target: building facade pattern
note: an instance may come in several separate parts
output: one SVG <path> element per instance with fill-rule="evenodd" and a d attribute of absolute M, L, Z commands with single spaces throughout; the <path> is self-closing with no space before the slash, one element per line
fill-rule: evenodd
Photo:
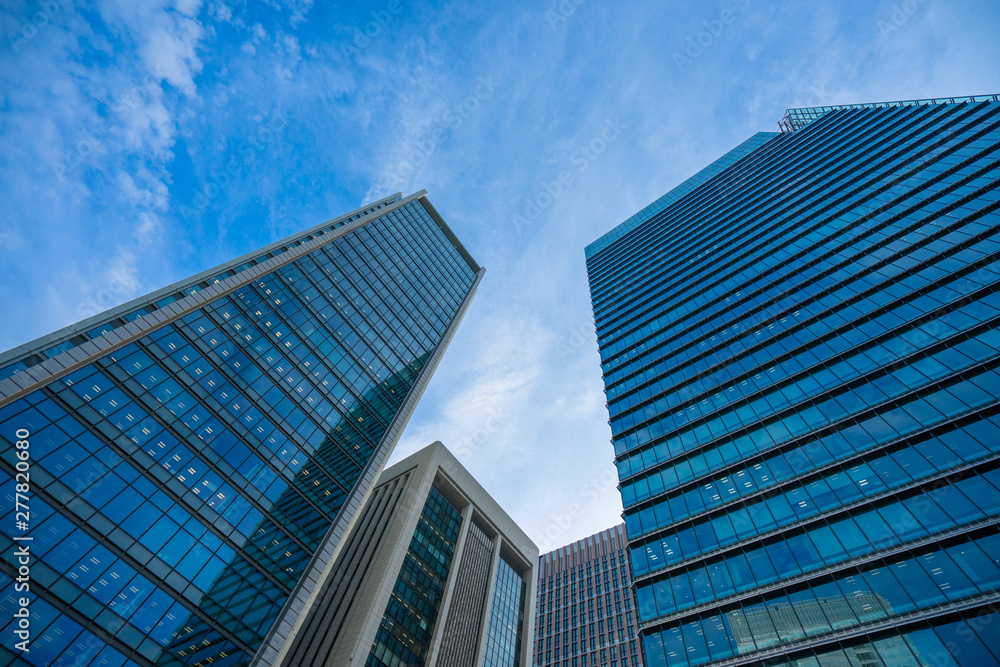
<path fill-rule="evenodd" d="M 348 620 L 352 605 L 359 593 L 360 584 L 366 577 L 377 555 L 387 548 L 387 538 L 390 524 L 401 503 L 406 501 L 409 475 L 405 473 L 375 488 L 357 525 L 347 536 L 344 550 L 338 560 L 341 566 L 324 583 L 319 593 L 316 604 L 312 607 L 300 631 L 302 635 L 309 638 L 309 642 L 297 642 L 286 658 L 286 664 L 308 667 L 326 664 L 325 658 L 340 637 Z"/>
<path fill-rule="evenodd" d="M 15 664 L 200 665 L 247 665 L 264 645 L 279 618 L 295 614 L 288 602 L 332 549 L 393 442 L 386 437 L 415 386 L 433 369 L 429 362 L 462 312 L 480 272 L 420 196 L 392 199 L 272 248 L 262 256 L 221 267 L 215 277 L 178 285 L 107 316 L 47 339 L 63 340 L 53 348 L 15 350 L 14 372 L 0 384 L 0 436 L 7 526 L 14 526 L 13 448 L 19 428 L 31 433 L 32 651 L 15 653 L 8 619 L 1 651 Z M 15 571 L 6 560 L 0 568 L 0 585 L 10 592 Z M 15 548 L 6 531 L 0 538 L 4 549 Z M 12 596 L 0 605 L 12 619 Z"/>
<path fill-rule="evenodd" d="M 588 247 L 587 263 L 627 530 L 642 640 L 648 665 L 806 664 L 811 665 L 996 664 L 1000 659 L 1000 531 L 1000 211 L 1000 102 L 989 97 L 794 111 L 790 126 L 611 243 Z"/>
<path fill-rule="evenodd" d="M 437 619 L 462 520 L 461 514 L 433 487 L 429 493 L 414 534 L 367 660 L 366 667 L 396 667 L 400 665 L 424 665 Z"/>
<path fill-rule="evenodd" d="M 520 663 L 521 651 L 521 641 L 523 634 L 526 583 L 511 564 L 502 555 L 498 562 L 484 657 L 484 667 L 514 667 Z"/>
<path fill-rule="evenodd" d="M 637 641 L 637 622 L 630 589 L 632 582 L 631 571 L 627 557 L 628 543 L 624 525 L 619 525 L 540 556 L 534 659 L 535 667 L 640 667 L 643 663 Z"/>
<path fill-rule="evenodd" d="M 437 664 L 441 667 L 458 667 L 474 664 L 488 596 L 493 552 L 493 541 L 476 522 L 472 520 L 469 524 L 446 625 Z"/>

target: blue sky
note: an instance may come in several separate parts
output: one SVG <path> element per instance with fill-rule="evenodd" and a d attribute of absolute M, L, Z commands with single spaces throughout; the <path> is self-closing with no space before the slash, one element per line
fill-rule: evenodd
<path fill-rule="evenodd" d="M 129 0 L 7 2 L 0 11 L 0 313 L 0 350 L 19 344 L 395 191 L 427 190 L 432 201 L 487 272 L 481 290 L 393 456 L 394 461 L 434 440 L 444 441 L 545 552 L 614 524 L 621 513 L 584 264 L 584 246 L 759 130 L 773 130 L 786 107 L 1000 93 L 1000 4 L 994 0 L 934 0 L 821 2 L 744 0 L 689 2 L 578 0 L 454 4 L 403 0 L 346 3 Z"/>

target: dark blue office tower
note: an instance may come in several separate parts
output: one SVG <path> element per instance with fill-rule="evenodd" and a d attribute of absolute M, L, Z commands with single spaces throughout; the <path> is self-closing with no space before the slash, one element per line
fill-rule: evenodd
<path fill-rule="evenodd" d="M 0 614 L 4 625 L 0 663 L 21 665 L 153 665 L 225 666 L 274 664 L 307 607 L 468 306 L 483 272 L 421 192 L 406 197 L 392 196 L 0 356 L 0 494 L 4 499 Z M 19 562 L 12 554 L 27 545 L 30 592 L 18 592 Z M 29 476 L 19 488 L 14 476 L 26 470 Z"/>
<path fill-rule="evenodd" d="M 646 665 L 992 665 L 1000 658 L 1000 416 L 1000 100 L 987 97 L 789 110 L 776 133 L 760 133 L 587 248 L 587 263 L 629 542 Z"/>

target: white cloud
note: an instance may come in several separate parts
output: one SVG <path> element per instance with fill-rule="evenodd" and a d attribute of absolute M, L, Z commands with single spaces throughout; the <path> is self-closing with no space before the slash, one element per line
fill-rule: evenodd
<path fill-rule="evenodd" d="M 109 26 L 118 30 L 120 38 L 134 40 L 138 53 L 146 67 L 156 77 L 164 79 L 187 96 L 192 97 L 196 92 L 194 77 L 202 70 L 202 63 L 197 53 L 199 44 L 205 33 L 202 25 L 197 19 L 201 4 L 200 0 L 177 0 L 173 7 L 165 0 L 150 2 L 132 2 L 128 0 L 102 0 L 99 7 L 103 19 Z"/>
<path fill-rule="evenodd" d="M 210 10 L 213 16 L 222 22 L 227 23 L 231 21 L 233 17 L 233 12 L 223 1 L 215 1 L 210 4 Z"/>
<path fill-rule="evenodd" d="M 313 4 L 313 0 L 263 0 L 266 4 L 281 11 L 286 9 L 290 10 L 289 25 L 293 28 L 304 22 Z"/>
<path fill-rule="evenodd" d="M 47 264 L 20 268 L 21 280 L 52 286 L 43 294 L 26 294 L 22 289 L 0 288 L 3 305 L 44 311 L 44 315 L 32 318 L 43 330 L 5 331 L 0 339 L 12 345 L 115 305 L 157 285 L 161 254 L 156 252 L 165 231 L 162 216 L 170 209 L 170 167 L 177 130 L 173 94 L 164 91 L 165 80 L 191 99 L 195 93 L 194 78 L 202 67 L 197 53 L 205 33 L 197 18 L 200 2 L 136 3 L 106 0 L 96 6 L 104 25 L 65 3 L 48 26 L 18 50 L 16 67 L 0 66 L 0 85 L 7 94 L 2 117 L 6 129 L 0 150 L 0 205 L 18 228 L 0 248 L 30 248 L 48 258 Z M 114 66 L 83 65 L 79 57 L 89 48 L 94 50 L 98 64 L 114 57 Z M 101 248 L 100 252 L 80 252 L 81 248 Z M 7 256 L 0 264 L 14 268 Z"/>

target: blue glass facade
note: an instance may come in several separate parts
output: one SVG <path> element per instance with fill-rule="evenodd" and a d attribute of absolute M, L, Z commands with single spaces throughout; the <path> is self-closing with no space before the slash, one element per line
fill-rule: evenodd
<path fill-rule="evenodd" d="M 461 512 L 449 503 L 438 490 L 432 487 L 425 504 L 367 660 L 366 667 L 398 667 L 402 665 L 417 667 L 423 667 L 426 662 L 462 520 Z"/>
<path fill-rule="evenodd" d="M 16 650 L 13 622 L 16 568 L 6 561 L 1 567 L 4 661 L 32 665 L 247 665 L 265 646 L 319 554 L 331 550 L 387 453 L 469 299 L 481 272 L 420 193 L 373 208 L 310 236 L 307 244 L 289 243 L 258 264 L 229 267 L 219 290 L 204 282 L 186 298 L 148 309 L 141 328 L 118 317 L 114 332 L 78 337 L 56 357 L 64 368 L 32 366 L 3 382 L 6 398 L 0 399 L 0 492 L 4 499 L 4 526 L 0 544 L 7 554 L 15 549 L 15 444 L 20 428 L 29 432 L 30 451 L 31 623 L 30 653 Z"/>
<path fill-rule="evenodd" d="M 526 583 L 510 564 L 501 556 L 498 562 L 485 647 L 484 667 L 516 667 L 521 664 L 520 651 L 523 631 Z"/>
<path fill-rule="evenodd" d="M 644 220 L 587 247 L 587 263 L 627 529 L 642 642 L 648 665 L 755 664 L 824 665 L 980 665 L 1000 663 L 995 602 L 1000 595 L 1000 219 L 1000 102 L 988 97 L 790 111 L 784 133 L 754 136 L 752 151 L 728 156 L 683 193 L 636 215 Z"/>

